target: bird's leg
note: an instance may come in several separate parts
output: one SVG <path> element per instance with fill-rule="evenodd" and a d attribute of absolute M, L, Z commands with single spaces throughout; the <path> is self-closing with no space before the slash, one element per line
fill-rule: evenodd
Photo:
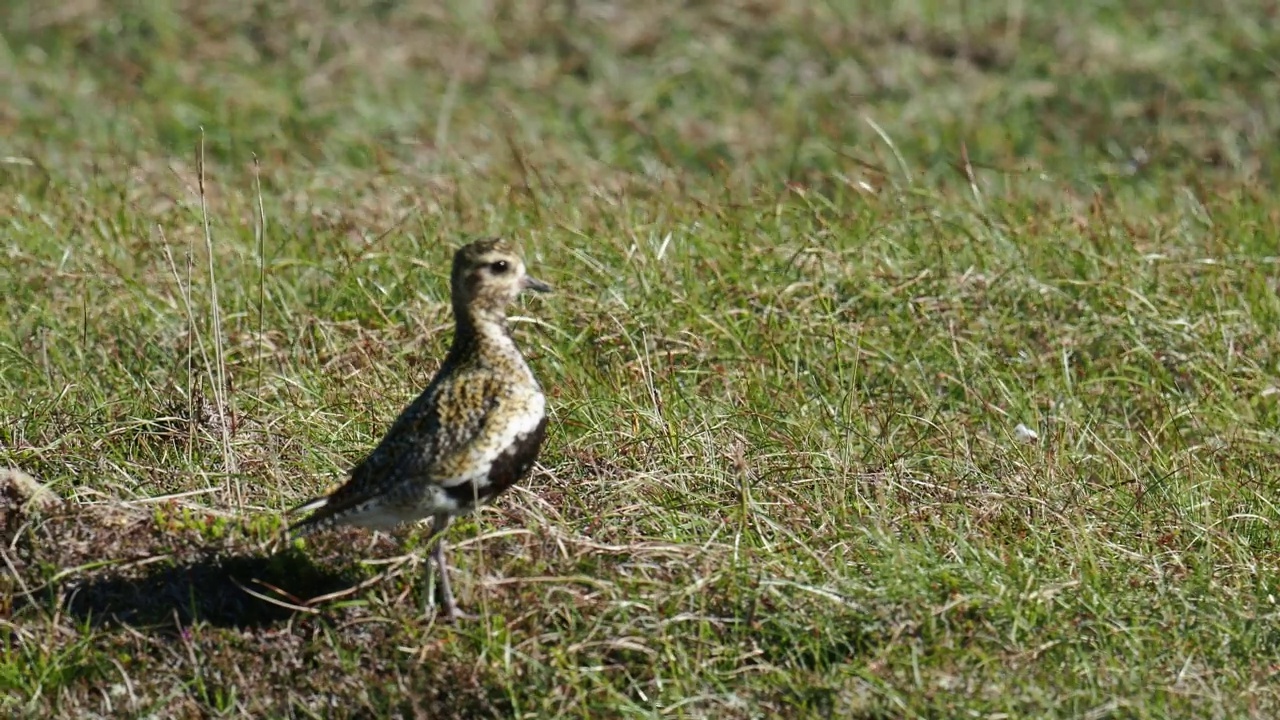
<path fill-rule="evenodd" d="M 451 588 L 444 548 L 444 539 L 440 538 L 432 551 L 432 558 L 439 570 L 442 601 L 445 617 L 452 621 L 471 618 L 471 616 L 459 610 L 455 601 Z"/>
<path fill-rule="evenodd" d="M 424 560 L 423 567 L 423 603 L 424 613 L 427 607 L 435 608 L 435 596 L 432 572 L 432 561 L 434 557 L 434 547 Z M 428 544 L 442 540 L 441 534 L 448 521 L 447 516 L 442 520 L 441 516 L 433 516 L 430 532 L 425 540 Z"/>
<path fill-rule="evenodd" d="M 442 533 L 451 523 L 452 517 L 446 514 L 433 516 L 432 528 L 426 542 L 435 542 L 425 568 L 426 601 L 434 606 L 434 589 L 431 582 L 433 578 L 431 565 L 435 565 L 438 569 L 440 580 L 440 587 L 445 617 L 451 621 L 468 617 L 458 609 L 450 584 L 444 548 L 445 540 Z"/>

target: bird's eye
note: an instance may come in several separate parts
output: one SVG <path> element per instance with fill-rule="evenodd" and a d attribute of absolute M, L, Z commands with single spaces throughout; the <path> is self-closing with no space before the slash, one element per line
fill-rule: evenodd
<path fill-rule="evenodd" d="M 498 260 L 490 264 L 491 271 L 496 274 L 503 274 L 508 270 L 509 266 L 508 262 L 504 260 Z"/>

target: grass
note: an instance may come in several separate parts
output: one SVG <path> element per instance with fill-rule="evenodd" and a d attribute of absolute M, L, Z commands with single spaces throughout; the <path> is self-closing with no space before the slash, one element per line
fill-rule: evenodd
<path fill-rule="evenodd" d="M 1280 214 L 1274 200 L 1280 109 L 1276 4 L 1162 2 L 817 4 L 786 0 L 715 3 L 331 3 L 10 3 L 0 9 L 0 71 L 13 101 L 0 108 L 0 309 L 0 464 L 25 469 L 69 502 L 39 517 L 0 497 L 5 569 L 0 571 L 0 706 L 7 716 L 322 717 L 1274 717 L 1280 709 L 1278 458 Z M 557 294 L 527 301 L 514 328 L 550 398 L 552 432 L 538 474 L 484 513 L 453 528 L 458 599 L 480 619 L 450 627 L 424 611 L 419 573 L 398 544 L 351 529 L 286 547 L 278 541 L 282 510 L 339 479 L 436 368 L 448 341 L 447 258 L 464 237 L 512 235 Z"/>

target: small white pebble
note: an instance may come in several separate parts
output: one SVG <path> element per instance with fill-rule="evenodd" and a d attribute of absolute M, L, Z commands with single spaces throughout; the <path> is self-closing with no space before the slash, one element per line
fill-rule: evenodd
<path fill-rule="evenodd" d="M 1025 443 L 1032 443 L 1038 440 L 1038 434 L 1024 424 L 1020 423 L 1014 429 L 1015 438 L 1020 442 Z"/>

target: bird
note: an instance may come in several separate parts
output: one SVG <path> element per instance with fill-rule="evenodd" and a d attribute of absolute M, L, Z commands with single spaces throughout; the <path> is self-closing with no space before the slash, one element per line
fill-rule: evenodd
<path fill-rule="evenodd" d="M 453 255 L 450 282 L 454 332 L 449 352 L 430 383 L 397 417 L 376 447 L 351 469 L 345 483 L 328 494 L 309 500 L 288 512 L 311 514 L 290 526 L 289 533 L 298 537 L 344 524 L 384 531 L 431 517 L 432 522 L 428 542 L 435 540 L 423 577 L 429 582 L 432 563 L 439 569 L 442 609 L 450 621 L 468 617 L 457 606 L 449 581 L 443 534 L 455 517 L 469 514 L 529 475 L 543 445 L 547 427 L 546 400 L 542 390 L 507 327 L 507 309 L 523 291 L 551 292 L 552 286 L 529 275 L 518 250 L 504 238 L 484 238 L 461 246 Z"/>

